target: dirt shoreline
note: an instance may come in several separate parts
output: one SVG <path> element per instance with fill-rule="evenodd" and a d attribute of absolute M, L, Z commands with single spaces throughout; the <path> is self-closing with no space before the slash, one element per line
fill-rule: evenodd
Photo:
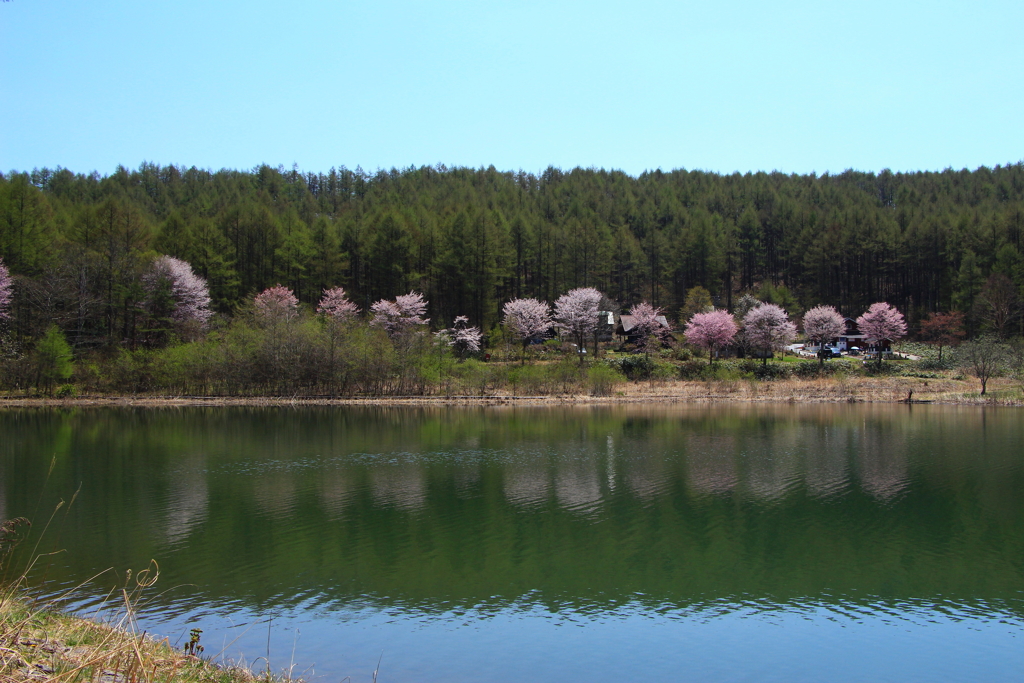
<path fill-rule="evenodd" d="M 987 396 L 978 396 L 978 383 L 968 380 L 876 377 L 871 378 L 762 381 L 741 380 L 640 382 L 621 385 L 609 396 L 572 395 L 518 396 L 499 394 L 479 396 L 361 396 L 352 397 L 276 396 L 235 397 L 152 395 L 90 395 L 66 398 L 0 396 L 0 408 L 33 407 L 223 407 L 248 406 L 475 406 L 522 405 L 526 406 L 607 405 L 650 403 L 888 403 L 926 403 L 952 405 L 981 405 L 1024 406 L 1024 388 L 1019 381 L 992 380 Z"/>

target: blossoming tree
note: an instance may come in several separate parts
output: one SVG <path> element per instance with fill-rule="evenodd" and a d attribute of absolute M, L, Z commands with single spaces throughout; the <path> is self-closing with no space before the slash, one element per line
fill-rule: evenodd
<path fill-rule="evenodd" d="M 408 294 L 399 296 L 393 301 L 381 299 L 370 306 L 373 317 L 370 324 L 384 329 L 388 336 L 394 338 L 399 337 L 411 329 L 427 324 L 430 320 L 424 317 L 428 304 L 422 294 L 413 291 Z"/>
<path fill-rule="evenodd" d="M 325 289 L 317 307 L 317 313 L 334 322 L 345 323 L 354 318 L 359 312 L 359 307 L 347 298 L 345 291 L 341 286 L 329 289 Z"/>
<path fill-rule="evenodd" d="M 804 332 L 808 339 L 820 347 L 827 341 L 841 336 L 845 331 L 845 319 L 834 307 L 821 305 L 807 311 L 803 318 Z M 824 355 L 819 353 L 820 365 L 823 365 Z"/>
<path fill-rule="evenodd" d="M 8 269 L 0 258 L 0 320 L 8 319 L 10 315 L 9 311 L 12 298 L 13 282 Z"/>
<path fill-rule="evenodd" d="M 633 318 L 635 334 L 644 352 L 649 354 L 650 349 L 657 346 L 667 330 L 658 319 L 663 313 L 661 308 L 655 307 L 647 302 L 642 302 L 631 307 L 630 314 Z"/>
<path fill-rule="evenodd" d="M 265 290 L 256 296 L 254 300 L 257 318 L 262 322 L 268 323 L 289 320 L 297 316 L 298 312 L 298 300 L 291 289 L 279 284 Z"/>
<path fill-rule="evenodd" d="M 583 362 L 583 353 L 587 341 L 597 328 L 599 306 L 603 296 L 597 289 L 587 287 L 571 290 L 557 299 L 555 303 L 553 316 L 556 326 L 568 335 L 576 345 L 581 363 Z"/>
<path fill-rule="evenodd" d="M 170 300 L 170 318 L 176 323 L 183 324 L 196 323 L 202 326 L 208 322 L 212 314 L 209 308 L 211 298 L 206 280 L 195 274 L 190 264 L 185 261 L 165 255 L 157 258 L 143 279 L 149 293 L 151 301 L 162 294 L 166 294 Z"/>
<path fill-rule="evenodd" d="M 744 327 L 744 333 L 749 344 L 762 352 L 763 363 L 766 364 L 769 356 L 789 343 L 797 336 L 796 326 L 790 322 L 786 313 L 781 307 L 775 304 L 764 303 L 747 312 L 743 319 Z"/>
<path fill-rule="evenodd" d="M 514 299 L 506 303 L 503 307 L 503 323 L 515 339 L 522 344 L 522 362 L 525 363 L 526 349 L 530 342 L 544 334 L 552 326 L 551 310 L 548 304 L 532 298 Z"/>
<path fill-rule="evenodd" d="M 469 319 L 465 316 L 456 316 L 453 327 L 437 333 L 438 338 L 451 347 L 460 360 L 464 359 L 467 354 L 481 351 L 482 333 L 478 327 L 468 325 Z"/>
<path fill-rule="evenodd" d="M 865 313 L 856 319 L 857 326 L 870 344 L 876 345 L 883 341 L 896 341 L 907 334 L 907 326 L 903 316 L 896 308 L 884 302 L 878 302 L 871 305 Z M 878 358 L 879 368 L 882 360 L 882 354 L 879 349 Z"/>
<path fill-rule="evenodd" d="M 693 314 L 685 327 L 684 334 L 688 342 L 693 345 L 707 350 L 709 354 L 709 364 L 712 364 L 717 352 L 732 341 L 738 330 L 737 326 L 732 316 L 726 311 L 712 311 Z"/>

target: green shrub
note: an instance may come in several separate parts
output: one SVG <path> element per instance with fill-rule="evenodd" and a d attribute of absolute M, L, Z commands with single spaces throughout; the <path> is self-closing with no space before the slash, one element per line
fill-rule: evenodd
<path fill-rule="evenodd" d="M 594 396 L 606 396 L 611 394 L 618 383 L 625 381 L 625 377 L 613 367 L 606 363 L 602 363 L 591 366 L 587 373 L 587 382 L 589 386 L 590 394 Z"/>
<path fill-rule="evenodd" d="M 56 398 L 75 398 L 78 394 L 77 388 L 72 384 L 63 384 L 57 388 L 54 394 Z"/>

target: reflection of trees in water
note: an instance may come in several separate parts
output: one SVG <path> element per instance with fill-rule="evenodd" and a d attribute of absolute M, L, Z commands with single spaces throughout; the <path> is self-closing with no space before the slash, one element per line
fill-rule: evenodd
<path fill-rule="evenodd" d="M 805 432 L 806 439 L 805 446 L 806 486 L 810 496 L 824 498 L 830 497 L 844 490 L 848 484 L 847 456 L 851 441 L 849 431 L 845 429 L 828 427 L 817 429 L 810 427 Z"/>
<path fill-rule="evenodd" d="M 481 477 L 481 472 L 480 465 L 476 463 L 471 464 L 465 463 L 456 467 L 452 475 L 453 481 L 457 495 L 464 497 L 471 496 L 475 494 L 479 488 Z"/>
<path fill-rule="evenodd" d="M 295 505 L 296 487 L 294 475 L 289 472 L 264 472 L 256 475 L 253 485 L 253 490 L 257 507 L 268 516 L 277 517 L 284 517 L 289 516 Z"/>
<path fill-rule="evenodd" d="M 209 500 L 207 477 L 205 466 L 206 457 L 202 454 L 193 454 L 183 458 L 183 468 L 169 474 L 169 483 L 167 497 L 167 504 L 164 514 L 164 538 L 169 543 L 176 543 L 186 538 L 194 528 L 206 519 Z"/>
<path fill-rule="evenodd" d="M 510 467 L 505 470 L 503 478 L 503 487 L 505 498 L 514 505 L 525 507 L 538 506 L 547 500 L 549 488 L 549 479 L 547 469 L 539 464 L 535 466 Z"/>
<path fill-rule="evenodd" d="M 686 459 L 687 482 L 690 489 L 698 493 L 717 495 L 732 491 L 736 486 L 738 478 L 734 456 L 736 452 L 736 439 L 732 436 L 711 436 L 691 434 L 686 439 L 687 454 Z"/>
<path fill-rule="evenodd" d="M 353 487 L 351 481 L 344 471 L 337 469 L 329 469 L 319 472 L 317 486 L 319 499 L 328 519 L 333 520 L 338 520 L 344 517 L 344 509 L 349 503 Z"/>
<path fill-rule="evenodd" d="M 590 512 L 593 508 L 602 498 L 599 475 L 595 458 L 593 453 L 580 453 L 577 457 L 559 461 L 556 468 L 555 481 L 555 489 L 556 497 L 560 505 L 566 509 L 578 512 Z"/>
<path fill-rule="evenodd" d="M 743 459 L 747 464 L 746 487 L 753 497 L 766 501 L 776 501 L 784 497 L 800 480 L 799 458 L 791 442 L 787 444 L 790 435 L 783 432 L 755 439 L 741 446 Z"/>
<path fill-rule="evenodd" d="M 862 430 L 859 434 L 857 453 L 857 462 L 862 486 L 865 491 L 883 502 L 888 502 L 901 493 L 908 485 L 908 467 L 905 438 L 903 434 L 891 429 L 879 428 L 870 430 Z"/>
<path fill-rule="evenodd" d="M 408 464 L 397 466 L 384 466 L 371 469 L 371 491 L 374 499 L 378 504 L 393 506 L 402 510 L 413 511 L 422 509 L 426 503 L 426 484 L 423 470 L 420 466 Z"/>
<path fill-rule="evenodd" d="M 660 447 L 653 447 L 649 442 L 631 439 L 624 441 L 622 448 L 623 456 L 618 460 L 625 470 L 622 475 L 629 490 L 638 498 L 644 501 L 649 502 L 666 493 L 668 483 L 665 471 L 665 456 Z"/>

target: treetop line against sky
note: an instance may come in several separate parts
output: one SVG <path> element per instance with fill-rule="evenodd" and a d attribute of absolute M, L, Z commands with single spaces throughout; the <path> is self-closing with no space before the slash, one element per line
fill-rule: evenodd
<path fill-rule="evenodd" d="M 391 0 L 361 2 L 317 0 L 296 4 L 249 1 L 151 3 L 14 0 L 0 5 L 0 168 L 26 170 L 43 166 L 109 173 L 120 163 L 132 168 L 142 161 L 216 169 L 297 163 L 303 169 L 406 167 L 439 164 L 537 172 L 547 166 L 616 168 L 636 176 L 644 170 L 682 168 L 718 171 L 840 172 L 845 169 L 911 171 L 1013 163 L 1024 157 L 1024 43 L 1017 34 L 1024 23 L 1024 4 L 1017 2 L 862 2 L 642 1 L 628 4 L 599 0 L 490 2 Z"/>

